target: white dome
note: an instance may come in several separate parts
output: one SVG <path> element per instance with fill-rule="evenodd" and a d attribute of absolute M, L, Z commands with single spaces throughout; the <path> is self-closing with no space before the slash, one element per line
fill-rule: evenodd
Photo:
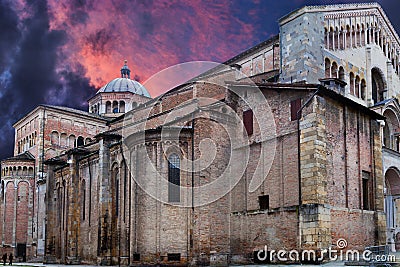
<path fill-rule="evenodd" d="M 97 93 L 102 93 L 123 92 L 131 92 L 135 94 L 140 95 L 147 97 L 151 97 L 149 93 L 143 85 L 136 81 L 128 78 L 116 78 L 108 83 L 100 89 Z"/>

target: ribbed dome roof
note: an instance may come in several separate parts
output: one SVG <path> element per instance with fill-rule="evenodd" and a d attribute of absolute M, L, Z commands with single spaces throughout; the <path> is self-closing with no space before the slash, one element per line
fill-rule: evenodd
<path fill-rule="evenodd" d="M 108 83 L 100 89 L 97 93 L 102 93 L 123 92 L 131 92 L 135 94 L 145 96 L 150 98 L 151 97 L 149 93 L 143 85 L 136 81 L 128 78 L 116 78 Z"/>

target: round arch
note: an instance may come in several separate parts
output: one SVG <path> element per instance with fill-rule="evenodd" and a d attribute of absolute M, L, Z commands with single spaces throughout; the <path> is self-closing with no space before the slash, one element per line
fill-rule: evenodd
<path fill-rule="evenodd" d="M 387 90 L 387 83 L 384 74 L 381 69 L 375 67 L 371 69 L 372 92 L 372 98 L 375 104 L 376 103 L 384 100 L 385 95 L 384 94 Z"/>
<path fill-rule="evenodd" d="M 395 251 L 397 246 L 398 248 L 400 244 L 398 238 L 400 236 L 396 235 L 400 232 L 399 223 L 400 213 L 399 215 L 400 199 L 400 172 L 398 168 L 393 166 L 389 167 L 385 173 L 385 204 L 386 222 L 388 242 L 392 244 L 391 251 Z"/>
<path fill-rule="evenodd" d="M 398 116 L 397 116 L 395 111 L 390 108 L 387 108 L 384 112 L 383 114 L 385 118 L 385 125 L 383 129 L 383 143 L 385 147 L 398 151 L 399 151 L 399 137 L 394 134 L 399 133 L 400 129 L 400 124 Z"/>
<path fill-rule="evenodd" d="M 385 183 L 386 187 L 385 194 L 388 196 L 400 196 L 400 171 L 395 167 L 390 167 L 385 173 Z"/>

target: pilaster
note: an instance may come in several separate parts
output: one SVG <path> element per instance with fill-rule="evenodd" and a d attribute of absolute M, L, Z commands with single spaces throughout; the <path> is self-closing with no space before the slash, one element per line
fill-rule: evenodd
<path fill-rule="evenodd" d="M 301 191 L 301 204 L 299 209 L 300 215 L 300 249 L 313 249 L 319 251 L 331 247 L 331 223 L 330 206 L 328 205 L 327 194 L 326 147 L 325 110 L 325 100 L 321 97 L 315 96 L 309 108 L 311 110 L 308 114 L 304 115 L 300 123 L 300 157 Z"/>

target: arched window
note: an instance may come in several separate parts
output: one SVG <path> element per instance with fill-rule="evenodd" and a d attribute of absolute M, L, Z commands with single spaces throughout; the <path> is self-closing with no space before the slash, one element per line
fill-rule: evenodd
<path fill-rule="evenodd" d="M 119 167 L 117 163 L 114 163 L 112 169 L 112 182 L 111 180 L 112 187 L 113 207 L 113 215 L 117 216 L 119 215 L 120 203 L 120 196 L 119 191 L 120 187 L 119 178 L 120 173 L 119 172 Z"/>
<path fill-rule="evenodd" d="M 383 113 L 383 114 L 385 118 L 385 125 L 383 131 L 383 142 L 385 147 L 398 151 L 399 150 L 398 143 L 398 136 L 396 135 L 400 130 L 400 126 L 399 121 L 396 115 L 392 110 L 388 109 Z"/>
<path fill-rule="evenodd" d="M 325 58 L 325 78 L 330 78 L 331 76 L 331 63 L 329 59 L 327 58 Z"/>
<path fill-rule="evenodd" d="M 28 174 L 28 170 L 26 166 L 24 166 L 22 170 L 22 175 L 27 176 Z"/>
<path fill-rule="evenodd" d="M 372 98 L 375 104 L 376 103 L 384 100 L 384 92 L 386 92 L 384 79 L 383 76 L 382 72 L 378 69 L 377 68 L 373 68 L 371 71 L 372 83 Z"/>
<path fill-rule="evenodd" d="M 366 45 L 365 38 L 366 40 L 365 31 L 365 27 L 363 23 L 361 26 L 361 46 L 365 46 Z"/>
<path fill-rule="evenodd" d="M 108 101 L 106 103 L 106 112 L 107 114 L 111 113 L 111 103 L 112 102 Z"/>
<path fill-rule="evenodd" d="M 348 24 L 346 27 L 346 48 L 351 48 L 351 32 L 350 27 Z"/>
<path fill-rule="evenodd" d="M 325 30 L 324 38 L 325 36 L 325 48 L 328 48 L 328 30 L 325 26 L 324 30 Z"/>
<path fill-rule="evenodd" d="M 67 134 L 63 133 L 62 133 L 60 137 L 60 146 L 65 147 L 67 146 Z"/>
<path fill-rule="evenodd" d="M 180 202 L 180 159 L 178 155 L 176 154 L 171 154 L 168 159 L 168 190 L 168 201 L 171 202 Z"/>
<path fill-rule="evenodd" d="M 386 48 L 387 44 L 386 41 L 386 37 L 383 37 L 382 50 L 384 52 L 385 56 L 389 56 L 387 54 Z"/>
<path fill-rule="evenodd" d="M 125 163 L 125 161 L 124 159 L 121 163 L 121 172 L 120 170 L 121 184 L 120 188 L 121 190 L 121 209 L 123 213 L 124 214 L 120 214 L 123 216 L 124 223 L 127 218 L 126 217 L 127 203 L 128 197 L 127 199 L 128 181 L 127 173 L 128 175 L 127 167 Z"/>
<path fill-rule="evenodd" d="M 119 109 L 120 113 L 125 113 L 125 102 L 124 101 L 120 101 L 119 106 L 120 106 Z"/>
<path fill-rule="evenodd" d="M 51 134 L 51 144 L 54 145 L 59 145 L 59 135 L 57 131 L 53 131 Z"/>
<path fill-rule="evenodd" d="M 334 62 L 332 63 L 331 72 L 331 77 L 334 78 L 338 78 L 338 66 L 336 62 Z"/>
<path fill-rule="evenodd" d="M 81 185 L 81 200 L 82 216 L 82 220 L 85 221 L 86 217 L 86 185 L 85 180 L 82 180 Z"/>
<path fill-rule="evenodd" d="M 352 72 L 350 72 L 350 93 L 351 95 L 355 95 L 355 85 L 354 87 L 355 80 L 354 73 Z"/>
<path fill-rule="evenodd" d="M 335 27 L 334 36 L 334 48 L 335 50 L 340 49 L 340 42 L 339 35 L 339 31 L 338 27 Z"/>
<path fill-rule="evenodd" d="M 330 27 L 329 34 L 329 49 L 332 50 L 333 50 L 334 46 L 332 45 L 334 45 L 333 41 L 334 43 L 334 31 L 333 27 Z"/>
<path fill-rule="evenodd" d="M 361 81 L 361 96 L 362 100 L 366 100 L 366 82 L 363 78 Z"/>
<path fill-rule="evenodd" d="M 346 80 L 345 79 L 345 74 L 344 69 L 341 65 L 339 68 L 339 72 L 338 76 L 339 74 L 338 78 L 342 81 Z"/>
<path fill-rule="evenodd" d="M 355 95 L 356 97 L 360 97 L 359 90 L 360 92 L 360 77 L 357 75 L 355 79 Z"/>
<path fill-rule="evenodd" d="M 118 102 L 117 101 L 113 101 L 112 112 L 114 113 L 118 113 L 119 111 L 118 106 Z"/>
<path fill-rule="evenodd" d="M 68 146 L 71 147 L 71 148 L 76 146 L 75 141 L 76 143 L 76 137 L 74 135 L 70 135 L 68 139 Z"/>
<path fill-rule="evenodd" d="M 84 146 L 84 138 L 81 136 L 79 136 L 77 140 L 77 147 Z"/>
<path fill-rule="evenodd" d="M 341 27 L 339 35 L 339 48 L 343 50 L 344 48 L 345 50 L 344 37 L 344 31 L 343 27 Z"/>

